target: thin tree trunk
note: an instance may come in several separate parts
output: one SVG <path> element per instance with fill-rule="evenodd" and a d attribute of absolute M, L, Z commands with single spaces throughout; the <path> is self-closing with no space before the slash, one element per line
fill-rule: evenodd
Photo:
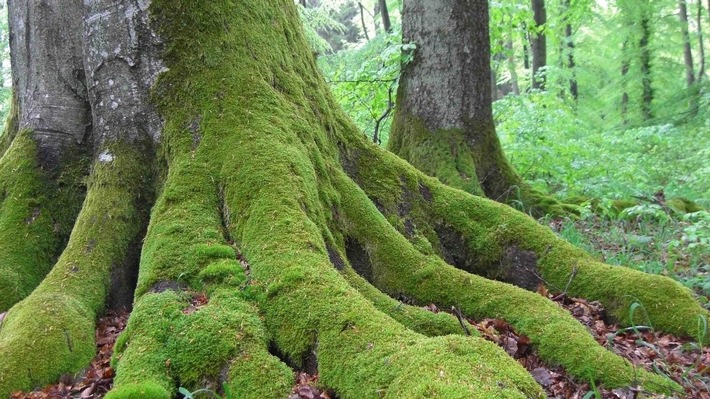
<path fill-rule="evenodd" d="M 513 45 L 512 38 L 511 38 L 506 42 L 505 46 L 507 53 L 507 66 L 510 76 L 512 92 L 516 95 L 520 95 L 520 90 L 518 82 L 517 68 L 515 60 L 515 53 Z"/>
<path fill-rule="evenodd" d="M 645 12 L 640 21 L 641 31 L 641 37 L 639 41 L 640 61 L 642 80 L 642 112 L 644 121 L 650 120 L 653 116 L 652 108 L 653 94 L 651 71 L 651 54 L 649 45 L 651 34 L 649 17 L 648 17 Z"/>
<path fill-rule="evenodd" d="M 366 40 L 368 41 L 370 40 L 365 20 L 365 9 L 362 3 L 358 1 L 358 3 L 360 10 L 361 23 L 364 35 Z"/>
<path fill-rule="evenodd" d="M 696 20 L 697 24 L 699 53 L 699 69 L 697 78 L 697 82 L 700 83 L 704 77 L 705 73 L 705 55 L 703 34 L 702 27 L 702 4 L 700 0 L 698 0 L 697 7 L 697 16 Z M 708 5 L 710 6 L 710 0 Z M 707 11 L 710 12 L 710 9 Z"/>
<path fill-rule="evenodd" d="M 679 16 L 681 24 L 681 31 L 683 38 L 683 48 L 687 87 L 691 87 L 694 83 L 695 79 L 694 66 L 691 46 L 689 34 L 688 18 L 686 0 L 679 0 Z"/>
<path fill-rule="evenodd" d="M 578 99 L 578 83 L 576 77 L 576 64 L 574 54 L 575 47 L 573 39 L 573 31 L 571 23 L 569 21 L 569 11 L 571 4 L 571 0 L 564 0 L 564 6 L 565 18 L 566 22 L 565 27 L 565 38 L 567 58 L 567 67 L 571 74 L 569 81 L 570 94 L 576 102 Z"/>
<path fill-rule="evenodd" d="M 535 25 L 531 44 L 532 46 L 532 88 L 545 90 L 545 80 L 544 72 L 540 71 L 545 67 L 547 62 L 546 47 L 546 40 L 545 25 L 547 21 L 545 5 L 545 0 L 531 0 L 531 3 L 534 16 Z"/>
<path fill-rule="evenodd" d="M 385 32 L 390 33 L 392 32 L 392 28 L 389 14 L 388 7 L 386 0 L 378 0 L 379 8 L 382 21 Z"/>
<path fill-rule="evenodd" d="M 623 91 L 622 95 L 621 104 L 621 115 L 623 124 L 628 124 L 628 109 L 629 97 L 627 89 L 628 84 L 627 80 L 630 67 L 630 61 L 628 45 L 628 40 L 625 40 L 622 45 L 622 62 L 621 71 Z"/>

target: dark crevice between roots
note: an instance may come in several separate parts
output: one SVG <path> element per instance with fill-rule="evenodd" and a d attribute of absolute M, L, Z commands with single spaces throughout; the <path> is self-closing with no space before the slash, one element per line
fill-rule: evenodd
<path fill-rule="evenodd" d="M 310 348 L 303 354 L 299 360 L 294 359 L 283 352 L 281 350 L 275 342 L 270 341 L 268 347 L 268 352 L 294 371 L 294 373 L 303 372 L 310 375 L 318 375 L 318 363 L 317 354 L 314 348 Z"/>
<path fill-rule="evenodd" d="M 538 258 L 535 252 L 522 249 L 513 243 L 504 248 L 501 258 L 497 264 L 482 264 L 469 251 L 469 242 L 462 234 L 449 225 L 443 224 L 437 224 L 435 229 L 441 245 L 441 252 L 447 263 L 461 270 L 490 279 L 509 283 L 528 290 L 533 291 L 537 289 L 538 285 L 542 282 L 541 273 L 537 265 Z"/>
<path fill-rule="evenodd" d="M 220 231 L 223 237 L 225 243 L 233 248 L 236 262 L 244 269 L 246 277 L 246 281 L 242 288 L 243 290 L 251 283 L 251 269 L 250 264 L 232 236 L 230 223 L 231 213 L 226 201 L 225 186 L 223 184 L 218 185 L 217 192 L 220 222 Z"/>
<path fill-rule="evenodd" d="M 362 277 L 369 282 L 373 282 L 373 267 L 369 255 L 364 247 L 355 239 L 351 237 L 346 237 L 345 242 L 345 248 L 347 259 L 354 270 Z"/>
<path fill-rule="evenodd" d="M 107 309 L 118 311 L 124 310 L 128 312 L 132 310 L 133 301 L 137 285 L 142 245 L 146 232 L 145 228 L 131 243 L 129 247 L 125 258 L 122 264 L 118 265 L 113 265 L 111 269 L 111 284 L 107 301 Z"/>
<path fill-rule="evenodd" d="M 346 265 L 344 261 L 338 252 L 328 243 L 326 243 L 326 247 L 328 254 L 329 259 L 331 263 L 335 268 L 336 270 L 340 271 L 344 270 Z"/>

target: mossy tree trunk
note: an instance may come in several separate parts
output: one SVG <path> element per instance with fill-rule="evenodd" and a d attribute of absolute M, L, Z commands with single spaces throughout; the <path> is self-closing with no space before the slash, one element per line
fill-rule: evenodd
<path fill-rule="evenodd" d="M 488 3 L 483 0 L 449 0 L 433 2 L 424 0 L 412 0 L 404 2 L 402 28 L 404 41 L 417 44 L 413 62 L 403 66 L 398 93 L 398 101 L 388 148 L 428 175 L 436 177 L 446 184 L 477 195 L 483 195 L 500 202 L 521 205 L 537 214 L 565 214 L 573 210 L 548 197 L 542 196 L 527 186 L 506 159 L 495 131 L 492 108 Z"/>
<path fill-rule="evenodd" d="M 466 315 L 502 317 L 531 339 L 543 360 L 566 367 L 575 377 L 615 387 L 638 383 L 653 391 L 668 392 L 676 387 L 660 377 L 637 369 L 602 347 L 565 311 L 539 295 L 473 274 L 502 263 L 510 276 L 522 269 L 532 272 L 520 284 L 537 284 L 537 275 L 553 288 L 569 284 L 570 293 L 604 301 L 611 313 L 622 316 L 632 296 L 642 302 L 654 327 L 682 334 L 694 333 L 697 315 L 708 315 L 683 287 L 668 279 L 597 263 L 521 213 L 503 205 L 450 188 L 368 142 L 339 109 L 328 92 L 302 34 L 292 0 L 206 1 L 185 0 L 85 1 L 36 0 L 10 3 L 14 35 L 13 55 L 42 53 L 57 56 L 73 36 L 72 81 L 62 75 L 58 57 L 45 62 L 59 80 L 57 91 L 37 92 L 46 100 L 76 86 L 77 112 L 66 119 L 86 124 L 84 131 L 60 146 L 45 134 L 50 131 L 65 139 L 73 124 L 32 125 L 32 121 L 51 121 L 55 107 L 27 112 L 37 99 L 18 84 L 18 119 L 16 136 L 0 163 L 0 178 L 7 194 L 2 203 L 2 228 L 33 232 L 19 237 L 3 236 L 3 244 L 21 248 L 1 265 L 5 271 L 21 277 L 43 263 L 50 271 L 38 285 L 25 280 L 0 327 L 0 398 L 17 389 L 28 389 L 83 370 L 94 353 L 94 321 L 107 307 L 120 306 L 119 287 L 133 288 L 133 312 L 116 346 L 117 377 L 109 398 L 170 398 L 178 386 L 219 388 L 225 382 L 239 398 L 285 398 L 293 382 L 293 367 L 313 371 L 342 398 L 544 398 L 533 378 L 502 350 L 479 338 L 462 336 L 453 317 L 398 304 L 384 293 L 405 295 L 417 302 L 459 307 Z M 18 33 L 60 23 L 68 29 L 65 36 Z M 64 243 L 54 228 L 53 221 L 72 228 Z M 16 77 L 20 66 L 42 61 L 34 56 L 14 60 Z M 39 250 L 43 256 L 21 262 L 21 251 Z M 53 175 L 42 165 L 47 159 L 56 160 Z M 67 157 L 73 145 L 88 157 Z M 76 208 L 62 206 L 64 191 Z M 488 277 L 507 277 L 497 271 Z"/>

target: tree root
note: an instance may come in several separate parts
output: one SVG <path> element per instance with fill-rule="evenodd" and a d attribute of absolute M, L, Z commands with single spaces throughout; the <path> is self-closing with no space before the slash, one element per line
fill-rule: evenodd
<path fill-rule="evenodd" d="M 574 376 L 583 380 L 594 380 L 613 387 L 641 384 L 648 390 L 660 392 L 670 392 L 679 388 L 676 384 L 661 377 L 635 368 L 629 363 L 598 345 L 584 327 L 558 306 L 537 294 L 461 271 L 449 266 L 438 257 L 422 255 L 378 213 L 373 205 L 364 205 L 365 194 L 345 179 L 338 184 L 338 190 L 344 197 L 341 203 L 348 234 L 362 244 L 367 251 L 373 272 L 373 283 L 379 288 L 391 294 L 404 294 L 416 299 L 420 303 L 435 303 L 442 307 L 459 306 L 464 313 L 477 318 L 488 317 L 502 318 L 509 322 L 518 332 L 529 337 L 543 360 L 549 363 L 562 365 Z M 431 184 L 434 203 L 439 199 L 440 191 L 462 196 L 475 203 L 481 202 L 490 203 L 497 208 L 505 207 L 485 199 L 468 196 L 457 190 Z"/>
<path fill-rule="evenodd" d="M 12 308 L 3 322 L 0 331 L 0 397 L 7 397 L 13 390 L 28 389 L 57 380 L 62 374 L 73 374 L 85 367 L 94 355 L 94 324 L 108 296 L 111 268 L 124 262 L 129 246 L 141 231 L 143 215 L 140 208 L 140 195 L 147 195 L 143 188 L 145 177 L 144 170 L 137 166 L 146 163 L 128 148 L 118 152 L 112 163 L 104 164 L 97 162 L 89 184 L 88 194 L 66 249 L 52 270 L 32 294 Z"/>
<path fill-rule="evenodd" d="M 465 335 L 469 333 L 478 336 L 480 335 L 474 327 L 464 320 L 465 329 L 455 317 L 448 313 L 433 313 L 418 307 L 402 303 L 381 292 L 360 276 L 350 267 L 346 267 L 341 273 L 351 286 L 371 302 L 379 310 L 411 330 L 430 337 L 448 335 Z"/>
<path fill-rule="evenodd" d="M 155 392 L 156 397 L 172 398 L 178 384 L 192 390 L 206 388 L 220 393 L 224 382 L 229 385 L 232 393 L 241 398 L 284 398 L 293 386 L 293 371 L 268 352 L 268 338 L 256 309 L 244 300 L 246 281 L 245 271 L 236 260 L 235 248 L 229 246 L 222 230 L 218 188 L 211 174 L 214 169 L 200 159 L 192 160 L 189 154 L 173 161 L 164 189 L 154 208 L 151 224 L 145 242 L 135 308 L 125 332 L 120 336 L 114 361 L 118 369 L 114 388 L 106 398 L 132 398 L 136 392 Z M 190 304 L 191 296 L 198 290 L 209 292 L 209 302 L 198 307 Z"/>
<path fill-rule="evenodd" d="M 693 336 L 703 342 L 704 337 L 698 337 L 698 317 L 710 317 L 710 313 L 695 300 L 690 290 L 670 278 L 645 273 L 628 268 L 606 265 L 595 260 L 587 254 L 558 237 L 550 230 L 519 213 L 491 202 L 474 199 L 443 187 L 434 194 L 434 208 L 438 217 L 460 234 L 468 244 L 464 250 L 466 257 L 487 265 L 493 269 L 508 249 L 516 247 L 519 252 L 529 252 L 534 270 L 518 270 L 519 273 L 533 273 L 538 281 L 557 291 L 565 291 L 570 295 L 598 301 L 623 325 L 649 324 L 656 329 L 679 335 Z M 632 303 L 638 303 L 643 307 L 633 312 Z M 526 288 L 534 288 L 536 283 Z"/>
<path fill-rule="evenodd" d="M 19 133 L 0 162 L 0 190 L 3 194 L 0 215 L 0 294 L 0 312 L 4 312 L 31 292 L 51 269 L 68 237 L 84 194 L 76 186 L 82 176 L 69 176 L 72 166 L 67 166 L 57 182 L 50 182 L 47 171 L 42 171 L 36 163 L 35 145 L 30 132 L 24 131 Z M 3 137 L 10 134 L 7 130 Z"/>

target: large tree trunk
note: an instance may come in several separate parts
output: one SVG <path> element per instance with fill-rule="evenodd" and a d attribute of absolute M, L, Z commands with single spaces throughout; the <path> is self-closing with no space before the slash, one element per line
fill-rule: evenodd
<path fill-rule="evenodd" d="M 294 378 L 291 366 L 317 371 L 321 381 L 343 398 L 541 398 L 545 396 L 530 375 L 500 349 L 478 338 L 459 335 L 454 317 L 396 305 L 384 293 L 405 295 L 420 304 L 456 305 L 469 317 L 501 316 L 532 341 L 543 360 L 566 367 L 577 378 L 614 386 L 637 384 L 664 393 L 677 388 L 662 377 L 640 370 L 603 348 L 568 313 L 540 295 L 474 273 L 532 288 L 543 280 L 552 288 L 569 285 L 568 294 L 602 300 L 613 316 L 625 315 L 631 299 L 642 302 L 654 327 L 682 334 L 695 333 L 697 315 L 708 315 L 683 287 L 669 279 L 598 263 L 522 213 L 444 185 L 369 142 L 354 128 L 329 94 L 301 32 L 293 0 L 222 2 L 186 0 L 136 0 L 117 3 L 111 0 L 34 0 L 10 2 L 18 117 L 6 134 L 16 136 L 0 162 L 0 181 L 7 195 L 2 203 L 0 231 L 34 231 L 30 235 L 3 236 L 3 245 L 19 247 L 15 260 L 1 266 L 19 279 L 41 262 L 55 265 L 29 296 L 33 281 L 21 281 L 25 290 L 0 310 L 12 307 L 0 325 L 0 398 L 82 370 L 94 353 L 94 319 L 108 306 L 122 306 L 121 295 L 137 276 L 131 317 L 116 346 L 116 385 L 106 398 L 170 398 L 179 384 L 188 388 L 229 386 L 238 398 L 286 398 Z M 55 224 L 73 227 L 67 242 L 51 238 Z M 63 205 L 63 195 L 78 204 L 86 180 L 86 195 L 78 213 Z M 42 252 L 36 262 L 19 257 L 33 248 Z M 208 303 L 193 307 L 192 298 L 207 295 Z M 66 90 L 74 94 L 57 103 Z"/>
<path fill-rule="evenodd" d="M 537 89 L 545 89 L 545 78 L 543 70 L 547 63 L 547 49 L 545 27 L 547 20 L 545 4 L 545 0 L 531 0 L 531 5 L 535 24 L 531 42 L 532 54 L 532 88 Z"/>
<path fill-rule="evenodd" d="M 568 210 L 555 201 L 532 190 L 520 178 L 504 156 L 495 129 L 492 112 L 490 52 L 488 25 L 488 4 L 481 0 L 451 0 L 436 2 L 414 0 L 405 2 L 403 12 L 403 41 L 418 44 L 414 60 L 403 67 L 398 93 L 398 101 L 389 142 L 389 149 L 429 175 L 439 178 L 443 182 L 471 193 L 482 195 L 501 202 L 524 204 L 538 214 L 565 214 Z"/>

